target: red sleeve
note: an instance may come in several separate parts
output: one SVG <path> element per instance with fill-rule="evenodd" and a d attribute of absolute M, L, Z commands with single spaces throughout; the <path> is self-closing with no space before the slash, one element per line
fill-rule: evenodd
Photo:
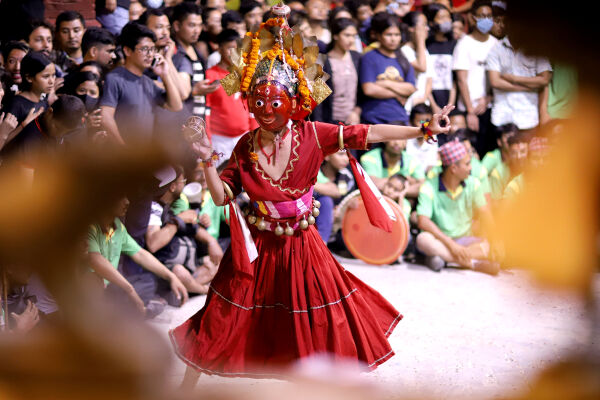
<path fill-rule="evenodd" d="M 242 141 L 241 139 L 236 146 L 225 168 L 220 175 L 221 180 L 227 184 L 231 189 L 235 197 L 241 193 L 242 189 L 240 170 L 237 153 L 239 155 L 239 146 Z"/>
<path fill-rule="evenodd" d="M 310 122 L 311 126 L 308 128 L 316 130 L 316 134 L 318 145 L 322 152 L 324 157 L 340 150 L 339 137 L 339 130 L 341 126 L 343 130 L 343 142 L 344 148 L 365 150 L 367 147 L 367 137 L 370 130 L 370 125 L 362 125 L 364 124 L 345 126 L 317 122 Z"/>

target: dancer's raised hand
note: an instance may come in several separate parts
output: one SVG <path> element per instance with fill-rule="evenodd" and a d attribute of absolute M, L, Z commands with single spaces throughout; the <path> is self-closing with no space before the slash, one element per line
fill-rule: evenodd
<path fill-rule="evenodd" d="M 456 107 L 447 105 L 438 113 L 434 114 L 432 118 L 428 127 L 434 135 L 445 134 L 449 133 L 451 127 L 450 124 L 449 113 Z"/>

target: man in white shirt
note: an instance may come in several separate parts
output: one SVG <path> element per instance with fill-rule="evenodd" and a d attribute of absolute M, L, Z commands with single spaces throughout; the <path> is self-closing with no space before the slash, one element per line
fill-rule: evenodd
<path fill-rule="evenodd" d="M 486 67 L 490 84 L 493 89 L 494 103 L 492 108 L 491 121 L 494 126 L 500 126 L 513 122 L 519 129 L 524 130 L 536 127 L 539 123 L 540 108 L 539 93 L 546 88 L 552 76 L 552 67 L 547 59 L 530 57 L 526 56 L 521 52 L 513 48 L 507 36 L 494 46 L 487 57 Z"/>
<path fill-rule="evenodd" d="M 489 127 L 489 106 L 491 102 L 486 76 L 485 63 L 490 50 L 499 41 L 489 33 L 494 25 L 491 2 L 484 0 L 479 0 L 474 3 L 469 14 L 470 21 L 474 28 L 472 33 L 459 40 L 453 53 L 453 69 L 456 73 L 459 92 L 458 110 L 466 113 L 467 127 L 478 133 L 478 152 L 484 155 L 488 143 L 493 144 L 493 136 Z"/>

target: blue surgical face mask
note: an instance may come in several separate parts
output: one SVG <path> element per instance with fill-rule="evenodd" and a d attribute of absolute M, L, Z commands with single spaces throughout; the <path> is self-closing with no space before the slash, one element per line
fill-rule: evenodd
<path fill-rule="evenodd" d="M 492 29 L 494 23 L 492 18 L 481 18 L 477 19 L 477 28 L 481 33 L 486 34 Z"/>
<path fill-rule="evenodd" d="M 449 33 L 452 29 L 452 22 L 450 21 L 446 21 L 439 24 L 438 23 L 438 28 L 440 32 L 445 33 Z"/>

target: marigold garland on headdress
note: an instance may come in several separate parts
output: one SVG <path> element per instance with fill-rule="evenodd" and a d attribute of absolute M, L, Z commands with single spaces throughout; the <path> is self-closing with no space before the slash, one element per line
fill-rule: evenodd
<path fill-rule="evenodd" d="M 303 39 L 297 28 L 290 28 L 285 17 L 289 12 L 289 8 L 281 3 L 272 7 L 272 13 L 279 16 L 260 24 L 259 28 L 254 32 L 249 32 L 236 51 L 232 55 L 232 64 L 230 73 L 220 82 L 228 95 L 240 91 L 244 97 L 249 95 L 256 84 L 265 81 L 276 82 L 285 88 L 291 96 L 298 96 L 302 110 L 306 113 L 310 113 L 314 107 L 325 99 L 332 92 L 324 81 L 327 79 L 321 65 L 316 63 L 318 55 L 318 48 L 316 44 L 316 38 Z M 313 42 L 305 47 L 307 41 Z M 262 66 L 257 69 L 258 64 Z"/>

